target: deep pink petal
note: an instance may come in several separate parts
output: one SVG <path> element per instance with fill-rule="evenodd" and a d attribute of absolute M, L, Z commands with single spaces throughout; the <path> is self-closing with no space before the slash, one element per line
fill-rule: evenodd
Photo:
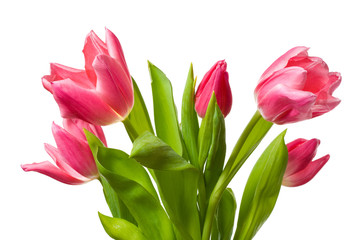
<path fill-rule="evenodd" d="M 282 185 L 290 187 L 294 187 L 299 186 L 305 184 L 311 180 L 321 169 L 326 163 L 329 159 L 330 157 L 331 156 L 327 155 L 317 160 L 310 163 L 306 168 L 301 171 L 298 172 L 283 179 Z"/>
<path fill-rule="evenodd" d="M 83 50 L 84 55 L 85 59 L 85 70 L 88 77 L 93 84 L 96 85 L 96 75 L 92 66 L 94 60 L 97 55 L 102 54 L 108 54 L 108 51 L 105 43 L 96 35 L 94 31 L 91 31 L 87 36 L 85 42 Z"/>
<path fill-rule="evenodd" d="M 63 118 L 78 118 L 91 123 L 95 125 L 107 125 L 121 120 L 121 117 L 112 109 L 96 94 L 95 90 L 87 89 L 81 87 L 76 84 L 68 79 L 61 81 L 57 81 L 53 83 L 53 94 L 55 99 L 58 104 Z"/>
<path fill-rule="evenodd" d="M 123 66 L 122 66 L 115 60 L 109 56 L 105 55 L 98 55 L 95 59 L 93 64 L 98 80 L 96 90 L 99 96 L 115 111 L 122 117 L 122 119 L 126 118 L 132 108 L 134 101 L 134 96 L 133 91 L 132 80 L 128 76 Z"/>
<path fill-rule="evenodd" d="M 296 56 L 303 57 L 307 56 L 307 50 L 310 48 L 306 47 L 300 46 L 299 47 L 295 47 L 291 49 L 284 54 L 271 64 L 269 68 L 265 70 L 260 79 L 259 84 L 265 79 L 267 78 L 275 72 L 287 66 L 289 59 Z"/>
<path fill-rule="evenodd" d="M 219 80 L 215 82 L 215 84 L 214 89 L 217 102 L 218 105 L 224 116 L 225 117 L 228 115 L 231 109 L 232 105 L 232 96 L 231 89 L 229 83 L 229 76 L 225 68 L 225 71 L 219 76 Z"/>
<path fill-rule="evenodd" d="M 301 138 L 299 138 L 291 142 L 286 144 L 288 151 L 289 152 L 300 145 L 306 142 L 308 140 Z"/>
<path fill-rule="evenodd" d="M 91 124 L 80 119 L 63 119 L 63 123 L 64 129 L 74 136 L 85 141 L 87 141 L 86 137 L 84 133 L 84 129 L 88 130 L 101 140 L 104 144 L 106 147 L 106 141 L 105 136 L 101 127 Z"/>
<path fill-rule="evenodd" d="M 47 161 L 43 162 L 30 164 L 25 164 L 21 165 L 22 169 L 27 172 L 30 171 L 35 171 L 48 176 L 56 180 L 66 184 L 75 185 L 84 183 L 85 181 L 80 180 L 71 176 L 64 171 L 54 166 L 54 165 Z"/>
<path fill-rule="evenodd" d="M 77 172 L 86 177 L 92 179 L 98 177 L 98 171 L 91 151 L 89 147 L 87 142 L 82 139 L 77 138 L 72 135 L 64 129 L 55 124 L 53 124 L 52 130 L 59 152 L 63 158 L 63 160 Z"/>
<path fill-rule="evenodd" d="M 123 66 L 125 72 L 126 72 L 128 79 L 131 79 L 130 73 L 129 73 L 127 65 L 121 45 L 117 37 L 108 29 L 106 29 L 106 38 L 105 36 L 107 48 L 110 56 L 118 61 L 119 61 L 120 65 Z"/>
<path fill-rule="evenodd" d="M 90 179 L 88 178 L 83 176 L 76 171 L 65 161 L 64 160 L 63 156 L 59 153 L 58 149 L 48 144 L 44 144 L 46 152 L 47 152 L 54 161 L 58 167 L 72 177 L 82 181 L 87 181 Z"/>
<path fill-rule="evenodd" d="M 286 177 L 302 170 L 310 163 L 315 156 L 316 154 L 317 149 L 320 143 L 320 140 L 316 139 L 312 139 L 308 141 L 307 141 L 302 144 L 299 145 L 295 148 L 290 151 L 289 152 L 288 158 L 288 162 L 284 177 Z"/>

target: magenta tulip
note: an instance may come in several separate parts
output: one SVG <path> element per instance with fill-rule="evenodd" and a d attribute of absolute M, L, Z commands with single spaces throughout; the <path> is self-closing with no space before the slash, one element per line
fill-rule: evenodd
<path fill-rule="evenodd" d="M 45 150 L 55 162 L 56 166 L 48 161 L 30 164 L 25 164 L 21 166 L 24 171 L 35 171 L 41 173 L 61 182 L 72 185 L 84 183 L 98 178 L 99 174 L 91 151 L 86 139 L 86 137 L 83 129 L 85 129 L 96 135 L 106 146 L 106 140 L 101 127 L 93 125 L 78 119 L 64 119 L 63 123 L 64 129 L 53 123 L 52 130 L 57 147 L 57 148 L 45 143 Z"/>
<path fill-rule="evenodd" d="M 205 116 L 208 104 L 214 91 L 216 97 L 217 103 L 225 118 L 229 114 L 232 104 L 232 95 L 229 83 L 229 78 L 227 70 L 226 72 L 227 65 L 224 59 L 217 62 L 205 75 L 198 87 L 195 98 L 195 108 L 199 116 L 202 118 Z"/>
<path fill-rule="evenodd" d="M 300 138 L 287 144 L 288 152 L 288 162 L 286 170 L 283 179 L 282 185 L 290 187 L 294 187 L 299 186 L 305 184 L 311 180 L 320 170 L 326 163 L 329 160 L 330 156 L 326 155 L 314 161 L 312 161 L 316 154 L 317 149 L 321 141 L 317 139 L 306 140 Z"/>
<path fill-rule="evenodd" d="M 333 109 L 340 103 L 339 99 L 332 96 L 333 92 L 339 85 L 341 81 L 341 77 L 340 73 L 334 72 L 329 72 L 328 66 L 321 58 L 315 57 L 309 57 L 307 52 L 308 48 L 304 47 L 295 47 L 287 52 L 275 61 L 263 74 L 255 90 L 255 96 L 258 106 L 259 111 L 266 120 L 279 124 L 291 123 L 313 118 L 328 112 Z"/>
<path fill-rule="evenodd" d="M 119 121 L 123 121 L 131 111 L 134 101 L 132 80 L 126 64 L 123 52 L 119 41 L 116 37 L 110 30 L 106 29 L 106 39 L 105 43 L 92 31 L 88 34 L 83 51 L 85 58 L 85 70 L 81 70 L 68 67 L 58 64 L 51 64 L 51 75 L 47 75 L 42 78 L 43 85 L 48 91 L 52 93 L 59 106 L 61 114 L 63 118 L 78 118 L 96 125 L 107 125 Z"/>

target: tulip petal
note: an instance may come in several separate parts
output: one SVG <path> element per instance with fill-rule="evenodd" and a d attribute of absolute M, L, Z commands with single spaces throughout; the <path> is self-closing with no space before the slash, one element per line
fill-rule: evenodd
<path fill-rule="evenodd" d="M 302 170 L 307 167 L 307 166 L 312 160 L 315 156 L 316 155 L 316 151 L 320 143 L 320 140 L 316 139 L 312 139 L 310 140 L 305 142 L 299 145 L 295 148 L 293 150 L 289 151 L 288 159 L 289 159 L 284 177 L 290 176 L 291 175 Z"/>
<path fill-rule="evenodd" d="M 308 140 L 301 138 L 299 138 L 287 144 L 288 153 L 289 152 L 293 150 L 293 149 L 306 142 Z"/>
<path fill-rule="evenodd" d="M 65 172 L 65 171 L 58 168 L 54 166 L 54 165 L 47 161 L 43 162 L 30 164 L 25 164 L 21 165 L 22 169 L 27 172 L 30 171 L 35 171 L 42 174 L 46 175 L 56 180 L 66 184 L 75 185 L 84 183 L 84 181 L 78 179 L 73 177 Z"/>
<path fill-rule="evenodd" d="M 127 65 L 121 45 L 117 37 L 108 29 L 106 29 L 106 38 L 105 36 L 107 48 L 110 56 L 120 62 L 120 65 L 123 66 L 124 70 L 126 73 L 128 77 L 128 79 L 131 79 L 130 73 L 129 73 Z"/>
<path fill-rule="evenodd" d="M 98 96 L 94 90 L 82 88 L 72 81 L 67 79 L 61 81 L 57 81 L 53 83 L 53 94 L 55 99 L 58 104 L 63 118 L 78 118 L 93 124 L 96 125 L 107 125 L 123 119 L 113 110 Z"/>
<path fill-rule="evenodd" d="M 232 105 L 232 97 L 231 90 L 229 82 L 229 77 L 228 72 L 223 72 L 223 74 L 218 73 L 217 75 L 221 75 L 216 77 L 222 78 L 218 80 L 215 80 L 215 84 L 214 89 L 217 103 L 221 111 L 225 118 L 228 115 L 231 109 Z"/>
<path fill-rule="evenodd" d="M 85 177 L 77 172 L 70 166 L 66 162 L 59 152 L 58 149 L 48 144 L 44 144 L 45 148 L 45 150 L 50 156 L 53 159 L 57 166 L 58 167 L 69 175 L 73 177 L 82 181 L 87 181 L 90 179 L 86 177 Z"/>
<path fill-rule="evenodd" d="M 98 81 L 97 83 L 96 90 L 100 97 L 115 111 L 124 119 L 130 112 L 134 102 L 132 81 L 122 66 L 114 59 L 106 55 L 99 55 L 94 59 L 93 67 L 96 73 Z"/>
<path fill-rule="evenodd" d="M 273 122 L 277 124 L 282 124 L 295 122 L 308 119 L 312 117 L 310 109 L 314 104 L 316 100 L 316 95 L 312 94 L 312 93 L 299 90 L 295 90 L 281 84 L 279 84 L 273 88 L 262 97 L 258 104 L 259 111 L 266 120 Z"/>
<path fill-rule="evenodd" d="M 96 35 L 94 31 L 91 31 L 87 36 L 85 42 L 83 50 L 84 55 L 85 59 L 85 70 L 88 77 L 93 84 L 96 85 L 96 75 L 92 66 L 94 60 L 97 55 L 102 54 L 108 54 L 108 51 L 105 43 Z"/>
<path fill-rule="evenodd" d="M 105 136 L 101 127 L 96 125 L 93 125 L 89 123 L 79 119 L 63 119 L 63 123 L 64 129 L 74 136 L 85 141 L 87 141 L 84 131 L 84 129 L 88 130 L 101 140 L 104 144 L 106 147 L 106 141 Z"/>
<path fill-rule="evenodd" d="M 290 187 L 294 187 L 299 186 L 305 184 L 311 180 L 321 169 L 326 163 L 329 159 L 330 157 L 329 155 L 325 155 L 325 156 L 315 161 L 312 161 L 306 168 L 301 171 L 298 172 L 283 179 L 282 185 Z"/>
<path fill-rule="evenodd" d="M 291 49 L 284 54 L 280 57 L 268 67 L 262 75 L 260 79 L 259 84 L 264 80 L 270 76 L 275 72 L 287 66 L 289 60 L 294 57 L 296 56 L 300 57 L 304 57 L 307 56 L 307 50 L 310 48 L 306 47 L 300 46 L 299 47 L 295 47 Z"/>
<path fill-rule="evenodd" d="M 81 139 L 76 138 L 64 129 L 53 123 L 52 129 L 54 138 L 58 148 L 59 153 L 61 154 L 62 158 L 69 166 L 82 175 L 92 179 L 97 178 L 98 174 L 97 168 L 91 151 L 89 146 L 87 142 Z"/>

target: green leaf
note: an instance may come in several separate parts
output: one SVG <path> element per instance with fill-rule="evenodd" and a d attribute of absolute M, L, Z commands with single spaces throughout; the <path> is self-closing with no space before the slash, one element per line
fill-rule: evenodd
<path fill-rule="evenodd" d="M 232 235 L 236 208 L 236 200 L 233 191 L 229 188 L 227 188 L 224 192 L 220 201 L 218 209 L 217 218 L 218 227 L 220 235 L 220 240 L 230 240 Z"/>
<path fill-rule="evenodd" d="M 135 240 L 147 240 L 147 239 L 143 234 L 140 229 L 131 223 L 123 219 L 119 218 L 112 218 L 104 215 L 100 213 L 98 213 L 102 224 L 105 230 L 110 237 L 117 240 L 126 240 L 130 239 Z"/>
<path fill-rule="evenodd" d="M 106 179 L 101 176 L 100 177 L 100 181 L 103 187 L 103 190 L 106 201 L 113 216 L 114 217 L 118 218 L 122 218 L 128 221 L 137 225 L 136 221 L 135 220 L 127 208 L 121 200 L 117 194 L 109 184 Z M 94 135 L 90 132 L 85 129 L 84 129 L 87 140 L 94 157 L 95 160 L 97 157 L 98 148 L 100 147 L 104 147 L 103 143 Z"/>
<path fill-rule="evenodd" d="M 131 140 L 132 141 L 133 141 L 140 135 L 145 131 L 154 132 L 145 103 L 143 99 L 140 91 L 134 79 L 132 78 L 133 83 L 134 95 L 134 105 L 130 113 L 127 118 L 127 119 L 124 123 L 126 129 Z M 130 121 L 130 124 L 126 124 L 126 121 Z"/>
<path fill-rule="evenodd" d="M 215 109 L 216 99 L 214 92 L 208 104 L 207 110 L 205 116 L 202 121 L 201 124 L 198 137 L 199 153 L 199 157 L 198 161 L 200 166 L 200 169 L 203 169 L 205 163 L 208 156 L 211 145 L 213 132 L 213 122 Z"/>
<path fill-rule="evenodd" d="M 152 168 L 153 173 L 157 181 L 159 192 L 169 216 L 182 238 L 180 239 L 192 239 L 196 240 L 201 238 L 200 225 L 197 204 L 197 189 L 199 177 L 199 171 L 179 155 L 168 145 L 150 133 L 146 133 L 134 140 L 131 157 L 138 161 L 145 166 Z"/>
<path fill-rule="evenodd" d="M 205 170 L 205 180 L 207 197 L 209 197 L 219 178 L 222 172 L 225 158 L 226 150 L 225 124 L 224 118 L 222 113 L 220 109 L 215 102 L 215 109 L 213 117 L 212 125 L 212 134 L 210 147 L 207 158 Z"/>
<path fill-rule="evenodd" d="M 270 215 L 274 207 L 280 190 L 283 177 L 286 168 L 288 156 L 288 151 L 284 141 L 286 130 L 285 130 L 276 138 L 272 142 L 263 153 L 255 165 L 249 177 L 246 185 L 244 191 L 241 203 L 236 233 L 235 234 L 234 239 L 245 240 L 251 240 Z"/>
<path fill-rule="evenodd" d="M 118 150 L 105 148 L 99 148 L 96 162 L 100 173 L 109 183 L 129 210 L 138 224 L 139 228 L 148 239 L 175 239 L 173 230 L 173 226 L 162 206 L 151 183 L 150 179 L 143 167 L 133 159 L 129 158 L 126 154 Z"/>
<path fill-rule="evenodd" d="M 148 61 L 148 65 L 151 78 L 151 83 L 153 96 L 154 114 L 155 123 L 157 136 L 174 149 L 175 152 L 182 156 L 183 152 L 182 145 L 182 139 L 181 139 L 175 104 L 173 98 L 173 92 L 171 84 L 169 80 L 163 72 L 151 63 Z"/>
<path fill-rule="evenodd" d="M 193 68 L 192 64 L 191 64 L 188 75 L 183 95 L 182 103 L 181 118 L 181 126 L 182 136 L 184 140 L 185 145 L 189 155 L 189 159 L 192 165 L 198 167 L 198 143 L 197 145 L 198 138 L 199 126 L 197 114 L 195 110 L 195 93 L 194 95 L 195 88 L 195 84 L 196 80 L 194 79 Z"/>

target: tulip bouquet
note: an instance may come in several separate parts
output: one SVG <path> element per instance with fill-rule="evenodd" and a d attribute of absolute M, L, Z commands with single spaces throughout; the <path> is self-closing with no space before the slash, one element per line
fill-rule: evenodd
<path fill-rule="evenodd" d="M 52 94 L 60 110 L 64 128 L 54 124 L 52 130 L 57 147 L 46 144 L 45 149 L 55 163 L 45 162 L 22 165 L 23 170 L 39 172 L 66 184 L 80 184 L 96 179 L 102 184 L 104 195 L 112 216 L 98 215 L 107 234 L 114 239 L 165 240 L 252 239 L 271 213 L 277 200 L 281 186 L 293 187 L 305 184 L 313 178 L 329 159 L 329 154 L 313 161 L 320 141 L 316 139 L 307 140 L 300 138 L 286 144 L 284 139 L 286 130 L 279 134 L 269 145 L 257 161 L 248 179 L 239 206 L 237 221 L 235 225 L 237 202 L 232 190 L 227 186 L 273 125 L 293 123 L 319 116 L 335 108 L 341 101 L 331 95 L 340 84 L 341 78 L 340 73 L 330 72 L 326 64 L 321 58 L 308 56 L 307 47 L 295 47 L 276 60 L 262 75 L 255 90 L 255 98 L 258 108 L 246 127 L 226 160 L 225 118 L 231 110 L 232 98 L 226 61 L 219 61 L 207 72 L 197 88 L 192 65 L 187 76 L 182 101 L 180 123 L 174 102 L 171 83 L 163 72 L 152 63 L 148 63 L 152 88 L 155 128 L 151 122 L 146 106 L 136 82 L 130 75 L 120 42 L 112 32 L 106 29 L 105 43 L 93 32 L 87 35 L 83 51 L 85 58 L 85 71 L 51 63 L 51 73 L 42 78 L 43 87 Z M 116 122 L 122 122 L 133 145 L 131 152 L 108 148 L 102 127 Z"/>

